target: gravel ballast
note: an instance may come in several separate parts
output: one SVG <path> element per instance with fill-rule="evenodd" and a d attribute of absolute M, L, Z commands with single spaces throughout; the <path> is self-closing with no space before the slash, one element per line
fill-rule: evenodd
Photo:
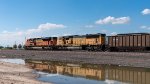
<path fill-rule="evenodd" d="M 49 51 L 31 50 L 1 50 L 0 53 L 0 58 L 18 58 L 25 59 L 42 60 L 59 61 L 66 62 L 83 63 L 98 64 L 102 64 L 117 65 L 124 66 L 141 67 L 150 68 L 150 53 L 145 52 L 97 52 L 79 51 Z"/>

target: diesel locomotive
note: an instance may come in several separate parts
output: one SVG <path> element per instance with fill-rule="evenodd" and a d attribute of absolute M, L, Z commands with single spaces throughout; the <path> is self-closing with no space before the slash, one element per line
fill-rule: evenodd
<path fill-rule="evenodd" d="M 25 43 L 25 49 L 30 49 L 39 48 L 51 50 L 69 50 L 78 49 L 82 50 L 99 51 L 146 51 L 150 50 L 150 33 L 132 33 L 122 34 L 118 34 L 114 36 L 106 36 L 106 34 L 98 33 L 97 34 L 93 34 L 79 35 L 61 36 L 62 37 L 51 37 L 33 38 L 27 39 Z"/>

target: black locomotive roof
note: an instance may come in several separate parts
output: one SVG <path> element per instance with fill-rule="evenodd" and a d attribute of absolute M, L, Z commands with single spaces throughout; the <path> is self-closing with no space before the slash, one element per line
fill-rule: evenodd
<path fill-rule="evenodd" d="M 50 39 L 56 39 L 58 37 L 42 37 L 41 39 L 45 40 Z"/>
<path fill-rule="evenodd" d="M 82 38 L 87 37 L 88 38 L 92 37 L 105 36 L 107 34 L 98 33 L 96 34 L 92 34 L 80 35 L 73 35 L 73 38 Z"/>
<path fill-rule="evenodd" d="M 105 38 L 106 34 L 96 33 L 98 34 L 86 34 L 87 39 L 88 38 L 92 38 L 102 36 L 104 36 Z"/>
<path fill-rule="evenodd" d="M 58 37 L 61 38 L 81 38 L 88 37 L 91 36 L 89 37 L 93 36 L 91 37 L 96 36 L 101 36 L 99 35 L 104 36 L 105 36 L 107 35 L 102 33 L 98 33 L 96 34 L 92 34 L 80 35 L 74 35 L 62 36 Z"/>
<path fill-rule="evenodd" d="M 33 40 L 40 39 L 42 38 L 31 38 L 28 40 Z"/>
<path fill-rule="evenodd" d="M 46 40 L 53 39 L 57 39 L 57 37 L 43 37 L 39 38 L 31 38 L 27 40 Z"/>
<path fill-rule="evenodd" d="M 86 37 L 86 35 L 74 35 L 73 38 L 82 38 Z"/>
<path fill-rule="evenodd" d="M 145 35 L 150 34 L 150 33 L 128 33 L 124 34 L 116 34 L 119 35 Z"/>
<path fill-rule="evenodd" d="M 73 36 L 61 36 L 64 38 L 73 38 Z"/>
<path fill-rule="evenodd" d="M 119 36 L 132 35 L 150 35 L 150 33 L 125 33 L 123 34 L 119 34 L 110 36 L 106 36 L 108 37 Z"/>

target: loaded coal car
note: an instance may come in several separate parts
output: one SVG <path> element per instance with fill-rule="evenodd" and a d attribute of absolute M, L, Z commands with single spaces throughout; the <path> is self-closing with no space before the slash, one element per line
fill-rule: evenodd
<path fill-rule="evenodd" d="M 150 34 L 148 33 L 128 33 L 126 34 L 118 34 L 114 36 L 108 36 L 108 40 L 109 50 L 112 51 L 146 51 L 150 50 Z"/>
<path fill-rule="evenodd" d="M 57 37 L 41 37 L 43 38 L 39 38 L 27 39 L 27 40 L 25 44 L 25 48 L 28 49 L 33 49 L 34 47 L 34 49 L 38 48 L 47 49 L 54 49 L 57 43 Z"/>

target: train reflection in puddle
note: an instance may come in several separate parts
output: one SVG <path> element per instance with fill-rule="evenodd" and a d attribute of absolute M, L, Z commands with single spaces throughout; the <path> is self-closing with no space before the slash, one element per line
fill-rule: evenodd
<path fill-rule="evenodd" d="M 146 68 L 142 68 L 126 67 L 121 66 L 107 65 L 101 65 L 83 64 L 78 64 L 68 63 L 52 61 L 48 61 L 42 60 L 43 61 L 33 60 L 25 60 L 27 66 L 36 70 L 46 72 L 53 74 L 59 74 L 72 77 L 79 77 L 88 79 L 92 80 L 103 81 L 110 80 L 117 81 L 121 83 L 125 83 L 140 84 L 150 84 L 150 69 Z"/>

